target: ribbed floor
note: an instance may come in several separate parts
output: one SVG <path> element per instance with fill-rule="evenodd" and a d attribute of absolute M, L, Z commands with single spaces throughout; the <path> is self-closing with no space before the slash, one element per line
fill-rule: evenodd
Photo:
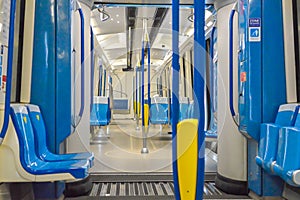
<path fill-rule="evenodd" d="M 89 195 L 84 197 L 74 198 L 73 199 L 81 200 L 100 199 L 108 199 L 117 200 L 121 199 L 130 200 L 139 200 L 143 199 L 152 200 L 152 199 L 159 200 L 171 199 L 174 200 L 174 186 L 171 174 L 135 174 L 101 174 L 103 175 L 97 174 L 99 175 L 92 175 L 90 179 L 94 182 L 92 190 Z M 211 174 L 205 176 L 204 199 L 249 199 L 249 197 L 245 196 L 228 195 L 216 188 L 213 180 L 215 176 Z"/>
<path fill-rule="evenodd" d="M 142 198 L 147 200 L 149 196 L 154 199 L 174 199 L 174 186 L 172 182 L 137 182 L 117 183 L 95 183 L 92 190 L 90 194 L 91 197 L 101 197 L 102 200 L 104 196 L 105 197 L 117 197 L 108 199 L 126 199 L 129 197 L 136 197 L 136 199 Z M 245 196 L 237 196 L 229 195 L 225 194 L 216 188 L 214 182 L 206 182 L 204 188 L 204 198 L 207 199 L 250 199 Z"/>
<path fill-rule="evenodd" d="M 103 197 L 108 196 L 120 196 L 124 197 L 131 196 L 174 196 L 174 186 L 172 182 L 131 182 L 127 183 L 95 183 L 92 190 L 90 194 L 90 196 L 99 196 Z"/>

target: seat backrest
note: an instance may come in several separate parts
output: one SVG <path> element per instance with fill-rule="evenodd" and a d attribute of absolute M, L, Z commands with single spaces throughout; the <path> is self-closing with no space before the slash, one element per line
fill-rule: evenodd
<path fill-rule="evenodd" d="M 183 119 L 188 119 L 189 117 L 189 98 L 187 97 L 181 97 L 179 101 L 180 105 L 179 120 L 180 121 L 185 120 Z"/>
<path fill-rule="evenodd" d="M 97 119 L 100 121 L 107 121 L 107 122 L 109 121 L 108 116 L 109 118 L 108 114 L 109 106 L 109 101 L 108 97 L 102 97 L 97 99 L 99 100 L 93 103 L 97 104 L 96 105 L 96 111 Z"/>
<path fill-rule="evenodd" d="M 284 156 L 285 156 L 284 159 L 283 167 L 285 171 L 294 170 L 298 170 L 300 167 L 300 148 L 299 144 L 300 140 L 300 132 L 295 129 L 291 129 L 293 130 L 288 130 L 285 135 Z M 295 121 L 293 125 L 298 128 L 300 128 L 300 115 L 299 110 L 300 112 L 300 106 L 297 106 L 296 108 L 294 120 Z"/>
<path fill-rule="evenodd" d="M 90 122 L 92 123 L 97 122 L 96 108 L 96 104 L 93 104 L 91 113 L 90 114 Z"/>
<path fill-rule="evenodd" d="M 47 144 L 46 129 L 42 114 L 41 113 L 40 108 L 36 105 L 35 105 L 30 104 L 26 105 L 28 111 L 32 126 L 35 138 L 36 151 L 37 155 L 41 155 L 44 152 L 48 151 Z"/>
<path fill-rule="evenodd" d="M 295 127 L 300 128 L 300 106 L 299 104 L 296 108 L 295 113 L 293 117 L 293 120 L 292 125 Z"/>
<path fill-rule="evenodd" d="M 284 104 L 280 106 L 276 117 L 275 124 L 277 124 L 281 126 L 290 126 L 294 125 L 293 123 L 293 119 L 296 108 L 299 104 Z"/>
<path fill-rule="evenodd" d="M 10 114 L 17 134 L 19 142 L 20 154 L 20 160 L 22 165 L 24 169 L 28 169 L 27 165 L 28 166 L 34 165 L 38 159 L 36 155 L 35 148 L 35 139 L 31 122 L 26 106 L 19 104 L 13 104 L 15 105 L 11 105 Z"/>
<path fill-rule="evenodd" d="M 164 124 L 168 122 L 168 98 L 166 97 L 154 97 L 151 99 L 150 114 L 150 119 L 151 123 L 155 124 L 159 124 L 160 123 Z"/>
<path fill-rule="evenodd" d="M 287 153 L 291 153 L 294 154 L 295 152 L 294 150 L 290 152 L 287 151 L 287 149 L 291 147 L 288 146 L 288 137 L 290 130 L 288 129 L 280 129 L 279 134 L 278 142 L 278 146 L 276 158 L 276 164 L 281 167 L 283 167 L 286 163 L 286 159 Z M 297 105 L 293 117 L 292 122 L 292 126 L 299 127 L 300 127 L 300 120 L 299 105 Z M 296 148 L 296 146 L 292 146 L 292 148 Z"/>

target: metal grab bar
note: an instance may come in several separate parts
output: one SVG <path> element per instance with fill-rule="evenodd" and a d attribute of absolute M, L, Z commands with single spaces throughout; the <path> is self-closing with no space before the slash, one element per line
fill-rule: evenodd
<path fill-rule="evenodd" d="M 6 89 L 4 113 L 4 119 L 1 132 L 0 135 L 0 145 L 1 145 L 6 135 L 8 127 L 9 121 L 10 106 L 11 96 L 12 78 L 12 74 L 14 46 L 14 24 L 15 20 L 16 4 L 16 0 L 11 0 L 10 15 L 9 32 L 8 51 L 8 57 L 7 72 Z"/>
<path fill-rule="evenodd" d="M 233 96 L 233 30 L 234 32 L 233 28 L 234 16 L 236 11 L 234 10 L 232 10 L 230 14 L 229 25 L 229 61 L 229 101 L 230 111 L 232 116 L 235 117 L 236 115 L 234 107 Z"/>
<path fill-rule="evenodd" d="M 92 27 L 90 27 L 91 39 L 91 86 L 90 86 L 91 88 L 90 99 L 91 97 L 90 102 L 91 102 L 90 105 L 90 112 L 92 111 L 93 105 L 94 87 L 94 71 L 95 63 L 94 54 L 95 56 L 94 51 L 94 33 Z"/>
<path fill-rule="evenodd" d="M 85 102 L 85 62 L 84 64 L 85 56 L 84 50 L 85 46 L 85 42 L 84 37 L 85 29 L 84 27 L 85 21 L 83 12 L 81 8 L 78 9 L 80 15 L 81 27 L 81 104 L 80 109 L 79 116 L 81 119 L 84 112 Z"/>

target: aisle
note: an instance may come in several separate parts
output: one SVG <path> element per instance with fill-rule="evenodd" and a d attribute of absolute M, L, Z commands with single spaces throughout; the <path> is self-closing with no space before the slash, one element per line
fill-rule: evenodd
<path fill-rule="evenodd" d="M 138 173 L 161 172 L 172 172 L 172 139 L 170 134 L 168 134 L 169 129 L 166 125 L 160 134 L 160 126 L 151 126 L 148 137 L 148 142 L 149 154 L 141 154 L 142 145 L 143 143 L 141 130 L 137 131 L 135 121 L 129 119 L 125 120 L 119 119 L 113 121 L 109 127 L 110 138 L 103 144 L 91 145 L 91 150 L 95 155 L 95 166 L 91 169 L 91 173 L 97 173 L 127 172 Z M 206 149 L 206 172 L 216 172 L 217 166 L 217 155 L 208 149 Z"/>

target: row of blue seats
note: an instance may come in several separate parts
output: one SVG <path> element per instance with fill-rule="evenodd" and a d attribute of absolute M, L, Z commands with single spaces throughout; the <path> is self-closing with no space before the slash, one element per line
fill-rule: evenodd
<path fill-rule="evenodd" d="M 111 119 L 111 111 L 109 105 L 109 99 L 108 97 L 98 96 L 94 96 L 94 101 L 90 117 L 90 125 L 93 126 L 106 126 L 110 123 Z"/>
<path fill-rule="evenodd" d="M 109 105 L 109 98 L 107 97 L 95 96 L 92 110 L 90 118 L 90 125 L 93 126 L 105 126 L 109 124 L 111 119 L 111 111 Z M 151 99 L 150 114 L 150 122 L 153 124 L 168 124 L 169 120 L 168 106 L 169 102 L 167 97 L 154 97 Z M 185 97 L 180 99 L 180 104 L 179 121 L 181 121 L 185 119 L 191 118 L 193 114 L 194 106 L 193 102 L 190 102 L 188 98 Z"/>
<path fill-rule="evenodd" d="M 299 110 L 300 106 L 297 104 L 286 104 L 280 106 L 276 118 L 275 123 L 266 123 L 261 125 L 260 137 L 258 154 L 256 158 L 256 163 L 260 166 L 266 171 L 271 174 L 280 176 L 287 183 L 293 186 L 300 187 L 300 119 L 300 114 Z"/>
<path fill-rule="evenodd" d="M 93 165 L 94 159 L 94 155 L 90 153 L 57 154 L 52 153 L 47 147 L 46 138 L 46 131 L 44 121 L 40 110 L 38 106 L 34 105 L 30 105 L 12 104 L 11 107 L 10 113 L 17 135 L 19 141 L 20 155 L 20 159 L 22 166 L 24 170 L 31 174 L 36 175 L 59 174 L 63 174 L 65 173 L 70 174 L 76 179 L 81 179 L 87 177 L 89 168 Z"/>
<path fill-rule="evenodd" d="M 168 124 L 169 120 L 168 114 L 169 101 L 168 103 L 169 99 L 166 97 L 154 97 L 151 99 L 150 114 L 150 123 L 153 124 Z M 189 98 L 185 97 L 180 99 L 180 104 L 179 121 L 181 121 L 185 119 L 192 118 L 194 109 L 194 105 L 192 101 L 189 101 Z M 172 114 L 170 111 L 170 121 L 172 117 Z"/>

